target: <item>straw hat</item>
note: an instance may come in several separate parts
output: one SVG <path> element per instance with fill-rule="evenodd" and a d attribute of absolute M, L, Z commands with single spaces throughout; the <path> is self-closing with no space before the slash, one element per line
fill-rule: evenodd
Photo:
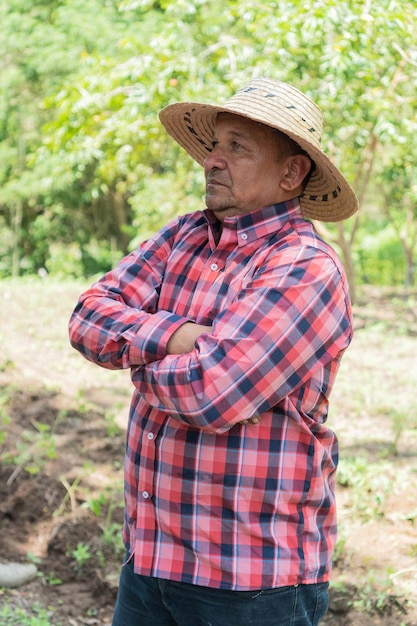
<path fill-rule="evenodd" d="M 296 88 L 283 82 L 266 78 L 255 78 L 235 94 L 222 106 L 191 102 L 179 103 L 169 105 L 160 112 L 160 119 L 167 132 L 187 151 L 189 155 L 201 165 L 212 148 L 213 131 L 217 114 L 221 112 L 234 113 L 269 126 L 284 133 L 296 142 L 313 160 L 316 167 L 301 197 L 301 208 L 304 217 L 329 222 L 341 221 L 355 213 L 358 207 L 358 202 L 354 192 L 340 172 L 324 153 L 320 145 L 323 124 L 321 111 L 314 102 Z"/>

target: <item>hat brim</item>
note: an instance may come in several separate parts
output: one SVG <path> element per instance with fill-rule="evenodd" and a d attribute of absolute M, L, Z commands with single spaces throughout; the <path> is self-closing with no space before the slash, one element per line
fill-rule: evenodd
<path fill-rule="evenodd" d="M 305 218 L 329 222 L 341 221 L 353 215 L 358 210 L 358 201 L 354 192 L 344 177 L 324 152 L 284 125 L 266 123 L 262 116 L 253 112 L 247 113 L 236 111 L 231 107 L 225 106 L 215 106 L 208 104 L 192 102 L 170 104 L 162 110 L 159 115 L 161 122 L 169 135 L 199 164 L 203 165 L 205 159 L 212 149 L 212 142 L 216 117 L 220 112 L 234 113 L 269 126 L 284 133 L 296 142 L 311 158 L 315 164 L 315 168 L 300 200 L 302 212 Z"/>

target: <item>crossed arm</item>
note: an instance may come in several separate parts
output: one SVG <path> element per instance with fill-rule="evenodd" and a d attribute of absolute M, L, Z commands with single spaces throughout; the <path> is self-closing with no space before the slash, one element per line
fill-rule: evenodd
<path fill-rule="evenodd" d="M 192 322 L 193 311 L 186 320 L 183 312 L 169 312 L 169 306 L 159 309 L 159 284 L 166 262 L 163 246 L 154 244 L 151 250 L 145 249 L 142 256 L 129 255 L 119 267 L 82 295 L 70 321 L 70 336 L 72 345 L 91 361 L 109 369 L 131 368 L 132 381 L 138 391 L 150 405 L 163 411 L 177 413 L 184 422 L 216 432 L 226 432 L 228 425 L 248 420 L 256 423 L 259 416 L 305 380 L 310 379 L 313 372 L 335 359 L 350 340 L 350 329 L 345 299 L 346 295 L 333 261 L 328 254 L 306 247 L 294 251 L 289 247 L 280 258 L 280 272 L 271 261 L 237 298 L 231 298 L 213 320 L 213 328 L 208 323 L 214 316 L 201 314 L 202 324 Z"/>
<path fill-rule="evenodd" d="M 206 326 L 190 322 L 187 322 L 176 330 L 172 335 L 167 345 L 167 354 L 173 355 L 178 354 L 183 354 L 190 352 L 194 349 L 196 339 L 202 334 L 211 332 L 212 326 Z M 243 420 L 240 423 L 244 425 L 249 423 L 254 424 L 259 423 L 261 418 L 258 415 L 252 418 Z"/>

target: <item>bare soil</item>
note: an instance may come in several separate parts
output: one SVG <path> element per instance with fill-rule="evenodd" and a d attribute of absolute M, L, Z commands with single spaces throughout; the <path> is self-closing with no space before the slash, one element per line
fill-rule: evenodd
<path fill-rule="evenodd" d="M 0 337 L 3 348 L 0 359 L 0 562 L 35 560 L 40 574 L 35 580 L 17 589 L 0 589 L 0 610 L 7 605 L 33 611 L 37 605 L 51 611 L 50 623 L 56 625 L 110 624 L 123 551 L 120 540 L 122 517 L 122 473 L 130 384 L 127 373 L 104 371 L 84 361 L 68 344 L 66 327 L 69 314 L 84 285 L 43 281 L 0 282 Z M 339 486 L 339 515 L 343 544 L 336 557 L 329 613 L 324 623 L 328 626 L 417 626 L 417 523 L 417 489 L 412 477 L 417 475 L 417 420 L 415 399 L 417 331 L 415 297 L 405 301 L 396 293 L 368 288 L 355 308 L 356 338 L 342 365 L 330 420 L 341 441 L 341 457 L 364 458 L 366 463 L 381 463 L 381 476 L 385 471 L 391 483 L 382 503 L 377 501 L 380 485 L 375 488 L 375 507 L 366 515 L 355 498 L 358 491 L 348 482 Z M 405 402 L 410 411 L 393 446 L 393 406 L 403 407 Z M 364 500 L 372 496 L 372 483 L 363 483 Z"/>

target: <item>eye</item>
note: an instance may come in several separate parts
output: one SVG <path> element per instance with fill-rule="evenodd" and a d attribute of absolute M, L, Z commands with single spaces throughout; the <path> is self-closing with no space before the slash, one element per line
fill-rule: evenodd
<path fill-rule="evenodd" d="M 231 145 L 232 149 L 236 150 L 240 150 L 244 148 L 240 143 L 236 141 L 232 141 Z"/>
<path fill-rule="evenodd" d="M 213 140 L 212 143 L 212 149 L 213 149 L 218 145 L 218 141 L 217 140 Z"/>

